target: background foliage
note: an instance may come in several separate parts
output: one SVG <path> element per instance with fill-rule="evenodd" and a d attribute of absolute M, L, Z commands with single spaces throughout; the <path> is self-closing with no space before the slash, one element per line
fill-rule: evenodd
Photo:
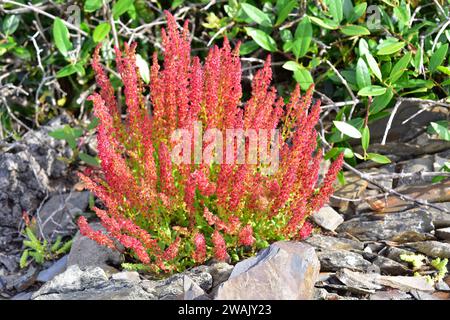
<path fill-rule="evenodd" d="M 195 54 L 204 56 L 211 45 L 221 42 L 225 35 L 233 42 L 242 41 L 241 52 L 244 74 L 244 93 L 249 91 L 249 81 L 268 53 L 273 55 L 275 83 L 282 94 L 292 89 L 297 81 L 304 91 L 311 83 L 315 83 L 317 96 L 323 99 L 325 112 L 323 117 L 334 121 L 326 130 L 326 139 L 335 146 L 326 157 L 331 157 L 344 149 L 347 161 L 355 163 L 357 158 L 386 163 L 390 159 L 366 152 L 371 142 L 367 123 L 390 115 L 389 111 L 400 98 L 428 99 L 446 104 L 450 86 L 449 47 L 450 4 L 448 0 L 421 1 L 391 0 L 376 1 L 338 0 L 299 1 L 293 0 L 253 1 L 181 1 L 107 0 L 53 1 L 39 0 L 27 1 L 0 0 L 1 7 L 0 60 L 0 138 L 17 138 L 20 131 L 35 127 L 61 112 L 69 112 L 80 118 L 87 117 L 91 106 L 85 99 L 95 88 L 89 63 L 95 44 L 103 42 L 103 61 L 111 72 L 114 83 L 119 83 L 113 61 L 113 46 L 138 40 L 138 60 L 143 80 L 149 82 L 148 65 L 149 53 L 160 49 L 161 40 L 160 29 L 165 23 L 162 10 L 170 9 L 178 20 L 191 20 L 192 41 Z M 429 130 L 449 141 L 448 122 L 431 123 Z M 360 139 L 364 154 L 355 154 L 348 142 L 350 138 Z"/>

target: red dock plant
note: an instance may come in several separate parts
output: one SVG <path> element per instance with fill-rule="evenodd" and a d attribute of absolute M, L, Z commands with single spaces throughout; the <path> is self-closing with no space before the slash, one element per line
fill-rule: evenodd
<path fill-rule="evenodd" d="M 82 216 L 78 222 L 81 233 L 103 245 L 124 250 L 136 261 L 156 271 L 179 271 L 213 257 L 222 260 L 231 259 L 235 261 L 257 249 L 267 246 L 270 242 L 283 239 L 302 239 L 310 234 L 312 226 L 307 217 L 324 205 L 333 191 L 332 184 L 342 164 L 342 154 L 332 163 L 321 185 L 317 185 L 322 152 L 317 147 L 315 126 L 318 121 L 320 110 L 320 100 L 312 105 L 312 86 L 303 97 L 297 85 L 286 105 L 270 84 L 272 75 L 270 55 L 254 77 L 250 99 L 242 104 L 241 69 L 238 44 L 233 50 L 225 37 L 222 48 L 212 47 L 203 65 L 197 57 L 192 58 L 187 22 L 182 31 L 178 30 L 174 17 L 167 13 L 168 25 L 162 34 L 164 64 L 160 66 L 155 52 L 150 72 L 149 99 L 144 94 L 145 85 L 140 80 L 135 57 L 135 45 L 127 46 L 122 53 L 116 47 L 116 64 L 123 83 L 127 117 L 123 122 L 113 88 L 99 61 L 99 47 L 95 51 L 92 64 L 100 90 L 88 98 L 93 102 L 95 115 L 99 120 L 97 139 L 101 171 L 80 173 L 80 178 L 103 203 L 106 209 L 94 208 L 106 231 L 93 231 Z M 180 163 L 172 161 L 175 145 L 172 135 L 178 128 L 195 134 L 195 126 L 200 122 L 202 129 L 214 128 L 222 132 L 231 129 L 278 130 L 282 133 L 274 140 L 280 151 L 278 167 L 272 174 L 264 174 L 264 162 L 225 163 L 215 162 L 199 163 L 191 156 L 191 161 Z M 247 138 L 244 145 L 247 152 L 251 145 Z M 274 144 L 269 144 L 258 148 L 274 148 Z"/>

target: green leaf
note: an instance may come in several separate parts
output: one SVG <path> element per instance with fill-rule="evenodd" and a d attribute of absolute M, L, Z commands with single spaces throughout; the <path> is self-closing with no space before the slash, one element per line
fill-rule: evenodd
<path fill-rule="evenodd" d="M 390 83 L 393 83 L 397 81 L 403 74 L 407 68 L 410 61 L 412 57 L 412 54 L 413 53 L 409 52 L 401 58 L 394 66 L 391 71 L 389 78 Z"/>
<path fill-rule="evenodd" d="M 437 70 L 445 74 L 450 76 L 450 67 L 446 66 L 439 66 L 438 65 Z"/>
<path fill-rule="evenodd" d="M 117 19 L 123 14 L 129 10 L 130 10 L 134 2 L 134 0 L 120 0 L 114 4 L 112 10 L 113 18 L 116 19 Z"/>
<path fill-rule="evenodd" d="M 329 3 L 329 12 L 333 18 L 333 20 L 339 23 L 343 20 L 343 0 L 330 0 Z"/>
<path fill-rule="evenodd" d="M 313 79 L 310 73 L 307 69 L 302 66 L 301 66 L 299 70 L 294 71 L 294 75 L 293 76 L 294 78 L 300 86 L 302 90 L 307 90 L 313 83 Z"/>
<path fill-rule="evenodd" d="M 360 38 L 359 41 L 358 46 L 359 52 L 359 56 L 361 57 L 365 56 L 368 52 L 370 54 L 369 46 L 367 42 L 364 38 Z"/>
<path fill-rule="evenodd" d="M 341 171 L 339 171 L 337 175 L 338 180 L 341 185 L 345 185 L 346 184 L 346 180 L 343 172 Z"/>
<path fill-rule="evenodd" d="M 309 19 L 306 15 L 298 25 L 295 32 L 293 45 L 292 50 L 297 59 L 304 56 L 307 52 L 310 46 L 312 38 L 312 26 Z"/>
<path fill-rule="evenodd" d="M 67 142 L 72 149 L 75 149 L 77 146 L 77 138 L 78 138 L 83 134 L 82 130 L 78 129 L 72 128 L 68 125 L 65 125 L 63 128 L 54 130 L 48 133 L 48 135 L 54 138 L 59 140 L 63 140 L 67 141 Z"/>
<path fill-rule="evenodd" d="M 150 71 L 148 63 L 144 60 L 140 54 L 136 54 L 136 65 L 138 66 L 139 70 L 139 72 L 144 82 L 148 84 L 150 80 Z"/>
<path fill-rule="evenodd" d="M 25 268 L 26 266 L 29 254 L 29 250 L 25 250 L 22 254 L 20 258 L 20 263 L 19 265 L 21 269 Z"/>
<path fill-rule="evenodd" d="M 8 36 L 14 33 L 17 29 L 19 25 L 20 19 L 21 18 L 17 15 L 9 15 L 3 20 L 2 29 L 6 36 Z"/>
<path fill-rule="evenodd" d="M 301 69 L 304 68 L 303 66 L 294 61 L 287 61 L 282 65 L 282 69 L 283 68 L 287 70 L 293 71 L 293 72 Z"/>
<path fill-rule="evenodd" d="M 53 26 L 53 36 L 55 43 L 56 46 L 62 55 L 66 57 L 68 53 L 68 51 L 72 50 L 73 46 L 70 40 L 68 29 L 65 24 L 64 24 L 60 18 L 56 18 L 54 21 Z"/>
<path fill-rule="evenodd" d="M 353 151 L 349 148 L 343 148 L 344 158 L 353 158 L 355 155 Z"/>
<path fill-rule="evenodd" d="M 111 29 L 111 25 L 110 24 L 105 22 L 98 25 L 95 29 L 93 33 L 93 38 L 94 42 L 101 42 L 109 33 Z"/>
<path fill-rule="evenodd" d="M 342 152 L 342 148 L 332 147 L 324 156 L 324 160 L 327 160 L 335 157 Z"/>
<path fill-rule="evenodd" d="M 37 238 L 32 230 L 28 227 L 26 227 L 25 230 L 26 234 L 32 245 L 32 247 L 38 249 L 36 250 L 40 250 L 41 248 L 41 244 L 39 240 Z"/>
<path fill-rule="evenodd" d="M 421 58 L 423 59 L 422 49 L 419 47 L 417 50 L 412 63 L 413 63 L 414 67 L 415 67 L 416 71 L 418 71 L 420 64 Z"/>
<path fill-rule="evenodd" d="M 56 73 L 56 78 L 61 78 L 66 77 L 75 73 L 79 73 L 80 75 L 84 75 L 85 71 L 84 68 L 81 63 L 76 63 L 78 64 L 71 64 L 64 67 Z"/>
<path fill-rule="evenodd" d="M 250 18 L 253 21 L 260 25 L 269 27 L 273 25 L 268 15 L 256 7 L 250 4 L 246 3 L 241 3 L 241 6 L 243 10 Z"/>
<path fill-rule="evenodd" d="M 175 9 L 176 8 L 184 3 L 184 0 L 174 0 L 173 2 L 172 0 L 171 9 Z"/>
<path fill-rule="evenodd" d="M 297 1 L 295 0 L 291 0 L 287 1 L 283 0 L 278 0 L 276 5 L 278 14 L 275 26 L 277 26 L 281 25 L 296 6 L 297 5 Z"/>
<path fill-rule="evenodd" d="M 376 114 L 386 108 L 393 96 L 393 92 L 391 88 L 388 88 L 384 94 L 374 97 L 373 101 L 370 107 L 370 114 Z"/>
<path fill-rule="evenodd" d="M 405 6 L 403 5 L 394 8 L 394 14 L 398 21 L 400 29 L 403 30 L 403 28 L 409 24 L 409 21 L 411 17 L 411 12 L 410 14 L 409 6 Z"/>
<path fill-rule="evenodd" d="M 266 33 L 264 31 L 257 29 L 249 27 L 245 27 L 245 29 L 248 35 L 260 46 L 264 49 L 273 52 L 277 51 L 277 46 L 275 40 Z"/>
<path fill-rule="evenodd" d="M 97 11 L 97 10 L 103 6 L 103 1 L 101 0 L 86 0 L 84 4 L 84 11 L 88 13 Z"/>
<path fill-rule="evenodd" d="M 386 92 L 386 88 L 384 87 L 379 86 L 375 85 L 371 85 L 361 89 L 358 91 L 358 95 L 363 96 L 378 96 L 382 95 Z"/>
<path fill-rule="evenodd" d="M 80 160 L 81 160 L 87 164 L 88 164 L 92 166 L 97 167 L 99 166 L 99 161 L 97 158 L 82 152 L 80 152 L 79 155 Z"/>
<path fill-rule="evenodd" d="M 371 54 L 370 52 L 366 52 L 365 55 L 365 57 L 370 69 L 374 75 L 378 78 L 379 81 L 382 81 L 382 74 L 377 62 Z"/>
<path fill-rule="evenodd" d="M 62 243 L 62 237 L 63 236 L 59 235 L 52 246 L 51 247 L 50 249 L 53 253 L 57 251 L 60 247 Z"/>
<path fill-rule="evenodd" d="M 368 153 L 367 156 L 368 159 L 381 164 L 386 164 L 391 163 L 390 159 L 387 157 L 386 156 L 375 153 Z"/>
<path fill-rule="evenodd" d="M 350 23 L 352 23 L 359 19 L 366 11 L 367 7 L 367 5 L 366 1 L 355 6 L 351 15 L 347 20 Z"/>
<path fill-rule="evenodd" d="M 346 20 L 348 20 L 351 16 L 354 10 L 354 9 L 353 5 L 352 0 L 343 0 L 343 13 Z"/>
<path fill-rule="evenodd" d="M 389 55 L 394 53 L 400 50 L 404 47 L 405 43 L 404 42 L 400 42 L 384 41 L 379 47 L 378 45 L 378 50 L 377 55 Z"/>
<path fill-rule="evenodd" d="M 430 59 L 429 68 L 430 72 L 434 72 L 437 68 L 437 67 L 441 65 L 445 59 L 448 49 L 449 45 L 447 44 L 443 45 L 441 45 L 433 54 Z"/>
<path fill-rule="evenodd" d="M 371 85 L 371 81 L 369 71 L 366 64 L 362 58 L 359 58 L 357 63 L 356 70 L 356 79 L 359 89 L 366 87 Z"/>
<path fill-rule="evenodd" d="M 33 252 L 29 252 L 29 255 L 33 257 L 34 258 L 36 263 L 41 264 L 43 264 L 44 260 L 44 256 L 42 252 L 38 252 L 37 251 Z"/>
<path fill-rule="evenodd" d="M 450 141 L 450 133 L 448 129 L 448 127 L 436 122 L 431 122 L 430 124 L 434 131 L 438 134 L 439 138 L 446 141 Z"/>
<path fill-rule="evenodd" d="M 361 143 L 363 150 L 366 152 L 369 146 L 370 140 L 370 131 L 368 126 L 366 124 L 362 130 L 362 134 Z"/>
<path fill-rule="evenodd" d="M 259 46 L 255 41 L 251 40 L 249 41 L 247 41 L 241 44 L 239 54 L 243 56 L 244 55 L 246 55 L 254 51 L 259 48 Z"/>
<path fill-rule="evenodd" d="M 339 25 L 337 22 L 329 19 L 320 19 L 316 17 L 309 16 L 310 20 L 314 23 L 323 28 L 331 30 L 335 30 L 338 29 Z"/>
<path fill-rule="evenodd" d="M 366 28 L 362 26 L 354 25 L 352 25 L 342 26 L 341 31 L 342 33 L 348 36 L 357 36 L 370 35 L 370 31 Z"/>
<path fill-rule="evenodd" d="M 339 131 L 348 136 L 354 138 L 361 138 L 361 134 L 360 131 L 353 126 L 345 122 L 341 121 L 333 121 L 334 124 Z"/>
<path fill-rule="evenodd" d="M 22 47 L 16 47 L 13 49 L 13 53 L 18 57 L 23 60 L 30 60 L 31 58 L 31 53 L 26 48 Z"/>

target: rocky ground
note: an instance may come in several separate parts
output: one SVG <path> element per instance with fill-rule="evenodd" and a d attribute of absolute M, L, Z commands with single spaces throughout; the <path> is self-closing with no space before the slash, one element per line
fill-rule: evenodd
<path fill-rule="evenodd" d="M 208 264 L 165 279 L 154 279 L 143 273 L 120 271 L 120 265 L 124 258 L 118 253 L 99 246 L 92 241 L 76 234 L 70 252 L 54 261 L 47 261 L 41 267 L 33 263 L 20 270 L 19 265 L 23 239 L 20 232 L 23 228 L 22 215 L 25 211 L 37 217 L 41 236 L 51 239 L 58 235 L 71 236 L 77 233 L 73 218 L 88 211 L 90 197 L 88 192 L 77 190 L 74 169 L 62 159 L 72 156 L 72 150 L 63 142 L 49 137 L 48 132 L 62 126 L 69 120 L 62 116 L 39 130 L 27 133 L 20 142 L 12 144 L 0 144 L 0 299 L 215 299 L 365 299 L 422 300 L 450 298 L 450 279 L 448 275 L 435 282 L 426 281 L 425 274 L 434 277 L 437 272 L 430 262 L 435 258 L 450 259 L 450 185 L 449 179 L 436 183 L 420 173 L 437 171 L 449 159 L 450 143 L 429 135 L 424 128 L 427 123 L 448 117 L 444 112 L 423 112 L 408 125 L 400 124 L 414 113 L 414 108 L 400 108 L 386 145 L 373 144 L 370 151 L 386 154 L 393 160 L 392 164 L 381 166 L 363 164 L 357 167 L 359 174 L 346 173 L 347 185 L 339 186 L 330 204 L 315 214 L 313 219 L 317 225 L 316 232 L 303 242 L 279 242 L 262 251 L 255 257 L 243 261 L 234 266 L 213 261 Z M 387 190 L 394 190 L 413 198 L 419 198 L 437 207 L 426 207 L 400 199 L 390 193 L 384 194 L 370 182 L 361 178 L 360 174 L 384 175 L 378 182 Z M 379 141 L 385 126 L 384 120 L 374 124 L 371 130 L 373 141 Z M 424 257 L 420 264 L 415 266 L 400 257 L 406 254 L 420 254 Z M 423 276 L 413 276 L 417 271 Z"/>

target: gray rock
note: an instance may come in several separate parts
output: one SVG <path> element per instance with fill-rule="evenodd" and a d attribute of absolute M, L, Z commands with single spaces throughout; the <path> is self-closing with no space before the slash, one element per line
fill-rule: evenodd
<path fill-rule="evenodd" d="M 418 234 L 428 233 L 435 229 L 432 221 L 432 217 L 429 212 L 421 210 L 411 210 L 406 212 L 391 213 L 383 215 L 363 214 L 350 220 L 346 221 L 338 227 L 337 232 L 347 232 L 362 241 L 390 240 L 394 238 L 397 240 L 407 241 Z"/>
<path fill-rule="evenodd" d="M 414 102 L 405 101 L 401 103 L 393 120 L 391 128 L 387 136 L 387 142 L 394 141 L 406 142 L 410 140 L 423 130 L 424 127 L 428 126 L 431 121 L 446 120 L 447 118 L 447 114 L 443 112 L 437 112 L 430 110 L 424 111 L 414 117 L 406 123 L 402 123 L 421 110 L 421 106 Z M 374 121 L 369 125 L 371 136 L 371 141 L 376 142 L 380 142 L 384 134 L 387 125 L 388 117 Z"/>
<path fill-rule="evenodd" d="M 371 262 L 374 264 L 378 266 L 383 274 L 396 276 L 397 275 L 410 275 L 412 274 L 411 270 L 410 270 L 402 264 L 398 262 L 385 257 L 379 255 Z"/>
<path fill-rule="evenodd" d="M 31 300 L 32 294 L 34 293 L 30 292 L 22 292 L 12 297 L 11 300 Z"/>
<path fill-rule="evenodd" d="M 361 255 L 350 251 L 342 250 L 323 250 L 319 252 L 318 251 L 317 255 L 320 261 L 321 267 L 321 272 L 332 271 L 337 271 L 343 268 L 358 271 L 366 271 L 373 265 L 369 261 L 365 260 Z"/>
<path fill-rule="evenodd" d="M 442 280 L 438 281 L 435 285 L 436 290 L 447 292 L 450 292 L 450 286 Z"/>
<path fill-rule="evenodd" d="M 448 295 L 444 296 L 446 297 L 440 297 L 438 294 L 441 292 L 431 293 L 430 293 L 418 290 L 411 290 L 411 295 L 417 300 L 448 300 Z"/>
<path fill-rule="evenodd" d="M 77 227 L 75 222 L 75 218 L 84 212 L 88 206 L 90 193 L 87 191 L 81 192 L 71 191 L 73 192 L 53 196 L 47 201 L 37 213 L 41 223 L 41 227 L 44 235 L 49 238 L 55 238 L 56 235 L 64 236 L 73 234 Z"/>
<path fill-rule="evenodd" d="M 329 293 L 326 289 L 322 288 L 315 288 L 314 295 L 313 301 L 314 300 L 326 300 L 329 294 Z"/>
<path fill-rule="evenodd" d="M 368 293 L 373 293 L 377 290 L 382 289 L 382 286 L 378 282 L 377 278 L 381 277 L 376 274 L 364 274 L 357 272 L 352 271 L 344 268 L 336 272 L 336 278 L 344 284 L 349 287 L 362 290 L 368 291 Z"/>
<path fill-rule="evenodd" d="M 415 276 L 410 277 L 406 276 L 379 276 L 379 281 L 382 285 L 401 290 L 406 292 L 410 292 L 414 290 L 425 291 L 434 291 L 434 287 L 432 283 L 428 282 L 425 277 Z"/>
<path fill-rule="evenodd" d="M 313 234 L 312 236 L 304 240 L 304 242 L 312 246 L 317 249 L 338 250 L 353 250 L 351 249 L 359 250 L 363 250 L 364 244 L 360 241 L 343 238 L 334 237 L 318 234 Z"/>
<path fill-rule="evenodd" d="M 210 300 L 210 299 L 206 294 L 204 290 L 187 276 L 184 276 L 183 280 L 184 290 L 184 300 Z"/>
<path fill-rule="evenodd" d="M 402 165 L 401 172 L 404 173 L 409 173 L 428 172 L 432 172 L 433 170 L 434 157 L 432 155 L 428 155 L 423 157 L 410 160 L 399 165 Z M 402 178 L 398 179 L 398 186 L 403 185 L 423 184 L 424 181 L 429 183 L 433 179 L 430 177 L 426 177 L 422 178 L 419 176 L 412 177 Z"/>
<path fill-rule="evenodd" d="M 118 281 L 135 282 L 140 282 L 140 280 L 141 280 L 138 272 L 134 271 L 124 271 L 113 274 L 111 277 L 114 280 Z"/>
<path fill-rule="evenodd" d="M 444 210 L 440 210 L 433 208 L 429 208 L 428 210 L 432 216 L 434 226 L 437 228 L 443 228 L 450 227 L 450 214 L 443 211 Z M 443 203 L 438 203 L 434 205 L 450 210 L 450 202 L 445 202 Z"/>
<path fill-rule="evenodd" d="M 78 232 L 73 241 L 68 258 L 68 266 L 77 265 L 82 268 L 88 266 L 97 266 L 104 267 L 110 264 L 113 265 L 120 265 L 124 260 L 123 255 L 118 251 L 99 245 L 94 241 L 82 235 Z M 91 227 L 95 230 L 105 230 L 100 223 L 90 223 Z"/>
<path fill-rule="evenodd" d="M 385 244 L 380 242 L 373 242 L 371 243 L 367 243 L 364 249 L 365 252 L 374 253 L 378 253 L 385 248 Z"/>
<path fill-rule="evenodd" d="M 58 117 L 37 131 L 30 131 L 23 136 L 21 141 L 4 146 L 0 146 L 0 252 L 7 252 L 13 246 L 20 247 L 21 243 L 17 243 L 18 229 L 22 219 L 22 212 L 33 213 L 47 196 L 59 192 L 66 192 L 73 184 L 73 178 L 68 174 L 68 165 L 59 157 L 70 157 L 72 153 L 66 142 L 54 139 L 49 136 L 47 132 L 60 128 L 69 121 L 67 117 Z"/>
<path fill-rule="evenodd" d="M 32 299 L 39 300 L 157 300 L 155 299 L 166 300 L 182 299 L 185 297 L 191 297 L 199 290 L 206 291 L 210 289 L 212 285 L 212 276 L 207 272 L 208 268 L 204 265 L 172 276 L 162 280 L 157 281 L 145 280 L 141 281 L 139 275 L 135 272 L 124 271 L 113 275 L 110 279 L 105 271 L 99 267 L 89 266 L 82 268 L 76 265 L 68 266 L 66 271 L 58 275 L 52 280 L 44 284 L 38 291 L 33 294 Z M 196 296 L 195 299 L 208 298 L 206 294 L 204 297 Z M 187 279 L 192 282 L 189 286 Z"/>
<path fill-rule="evenodd" d="M 152 299 L 154 297 L 137 284 L 125 281 L 109 281 L 105 272 L 100 267 L 88 267 L 82 271 L 78 266 L 74 265 L 69 267 L 65 272 L 57 276 L 51 281 L 43 285 L 38 291 L 33 294 L 32 299 L 37 300 L 133 300 Z"/>
<path fill-rule="evenodd" d="M 406 292 L 410 292 L 414 290 L 425 291 L 434 291 L 434 287 L 432 283 L 428 282 L 425 277 L 417 276 L 407 277 L 409 276 L 386 276 L 375 274 L 369 274 L 354 272 L 347 270 L 342 270 L 335 275 L 340 277 L 346 281 L 351 282 L 352 284 L 356 283 L 355 287 L 364 285 L 363 289 L 374 289 L 383 287 L 388 287 L 400 290 Z M 344 273 L 345 277 L 341 277 Z"/>
<path fill-rule="evenodd" d="M 408 263 L 404 261 L 400 258 L 400 256 L 405 254 L 408 255 L 415 253 L 414 252 L 410 250 L 402 249 L 404 248 L 392 247 L 388 247 L 384 253 L 386 257 L 399 263 L 407 267 L 408 265 Z"/>
<path fill-rule="evenodd" d="M 65 271 L 66 270 L 68 257 L 66 254 L 65 256 L 56 261 L 52 266 L 46 269 L 41 271 L 38 275 L 36 280 L 40 282 L 47 282 L 51 280 L 57 275 Z"/>
<path fill-rule="evenodd" d="M 450 258 L 450 244 L 436 241 L 422 241 L 424 242 L 409 243 L 405 244 L 406 246 L 414 249 L 428 256 L 435 257 L 446 258 Z"/>
<path fill-rule="evenodd" d="M 448 228 L 444 228 L 435 230 L 435 234 L 437 238 L 445 240 L 450 240 L 450 227 L 446 227 Z"/>
<path fill-rule="evenodd" d="M 318 225 L 325 229 L 330 231 L 334 231 L 344 220 L 342 216 L 329 206 L 323 206 L 319 211 L 315 212 L 312 216 L 313 221 Z"/>
<path fill-rule="evenodd" d="M 370 296 L 369 300 L 412 300 L 412 296 L 409 294 L 399 290 L 395 289 L 391 290 L 383 291 L 378 291 Z"/>
<path fill-rule="evenodd" d="M 179 300 L 184 299 L 185 292 L 184 285 L 184 277 L 187 276 L 205 292 L 211 289 L 213 281 L 211 274 L 208 273 L 208 267 L 204 266 L 200 266 L 186 271 L 182 273 L 176 274 L 166 279 L 158 281 L 143 281 L 141 285 L 146 291 L 159 300 Z"/>
<path fill-rule="evenodd" d="M 76 265 L 73 265 L 68 267 L 66 271 L 58 275 L 51 281 L 44 284 L 33 296 L 33 298 L 43 295 L 54 293 L 67 293 L 77 291 L 81 291 L 87 288 L 98 286 L 109 280 L 106 274 L 100 267 L 88 267 L 83 270 Z"/>
<path fill-rule="evenodd" d="M 18 269 L 18 265 L 17 256 L 15 255 L 8 255 L 1 253 L 0 254 L 0 265 L 3 265 L 10 273 L 14 272 Z"/>
<path fill-rule="evenodd" d="M 36 279 L 38 273 L 36 268 L 32 266 L 27 269 L 27 271 L 23 274 L 14 274 L 7 276 L 3 277 L 3 279 L 6 284 L 5 286 L 7 290 L 12 291 L 10 290 L 15 290 L 18 292 L 24 291 L 30 287 L 35 283 Z"/>
<path fill-rule="evenodd" d="M 221 284 L 227 280 L 228 280 L 233 270 L 234 266 L 227 264 L 229 263 L 223 262 L 215 262 L 209 266 L 208 267 L 208 272 L 212 277 L 213 282 L 212 287 L 210 294 L 211 296 L 215 296 L 220 285 Z"/>
<path fill-rule="evenodd" d="M 280 241 L 272 244 L 269 248 L 259 252 L 257 256 L 250 258 L 238 263 L 233 270 L 229 279 L 220 286 L 217 295 L 216 299 L 246 300 L 251 299 L 263 300 L 270 299 L 276 300 L 283 299 L 313 299 L 314 295 L 314 285 L 318 278 L 320 265 L 314 250 L 312 247 L 306 244 L 297 242 L 284 242 Z"/>

